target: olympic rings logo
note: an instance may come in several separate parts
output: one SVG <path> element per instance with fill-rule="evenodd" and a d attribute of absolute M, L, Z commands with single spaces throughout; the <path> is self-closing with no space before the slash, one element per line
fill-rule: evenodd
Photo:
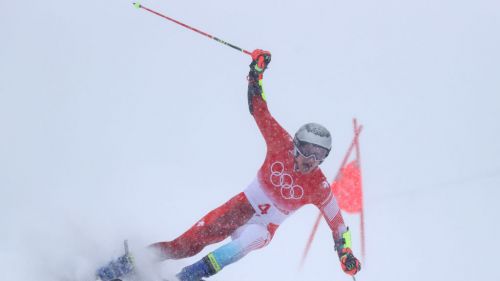
<path fill-rule="evenodd" d="M 298 200 L 304 197 L 304 189 L 299 185 L 294 185 L 293 179 L 291 175 L 285 172 L 285 168 L 282 162 L 277 161 L 272 164 L 270 170 L 271 171 L 270 180 L 274 187 L 279 187 L 281 192 L 282 198 L 286 199 Z"/>

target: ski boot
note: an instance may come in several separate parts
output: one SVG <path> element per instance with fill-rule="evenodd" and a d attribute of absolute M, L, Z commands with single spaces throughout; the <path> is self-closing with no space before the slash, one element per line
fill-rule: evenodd
<path fill-rule="evenodd" d="M 129 252 L 127 239 L 124 242 L 125 254 L 117 259 L 110 262 L 105 266 L 98 269 L 96 273 L 96 277 L 97 281 L 120 281 L 122 277 L 130 275 L 134 272 L 135 267 L 133 258 Z"/>
<path fill-rule="evenodd" d="M 205 281 L 201 278 L 207 278 L 217 273 L 222 269 L 215 259 L 212 253 L 202 258 L 197 262 L 191 265 L 184 267 L 176 276 L 179 281 Z"/>

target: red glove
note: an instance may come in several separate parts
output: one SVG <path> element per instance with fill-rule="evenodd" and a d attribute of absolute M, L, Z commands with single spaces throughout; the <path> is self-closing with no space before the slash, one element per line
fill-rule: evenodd
<path fill-rule="evenodd" d="M 258 73 L 256 74 L 261 74 L 264 72 L 271 60 L 271 54 L 269 51 L 265 51 L 260 49 L 257 49 L 253 51 L 251 55 L 253 60 L 251 64 L 250 65 L 251 69 Z"/>
<path fill-rule="evenodd" d="M 345 273 L 350 275 L 353 276 L 358 273 L 361 269 L 361 265 L 358 259 L 352 254 L 352 250 L 349 248 L 343 248 L 338 252 L 342 268 Z"/>

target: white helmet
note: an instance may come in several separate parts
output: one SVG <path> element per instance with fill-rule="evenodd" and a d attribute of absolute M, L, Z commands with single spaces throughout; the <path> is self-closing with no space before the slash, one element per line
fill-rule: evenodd
<path fill-rule="evenodd" d="M 332 138 L 330 132 L 323 126 L 319 124 L 315 123 L 307 123 L 299 128 L 294 137 L 294 144 L 299 147 L 303 143 L 309 143 L 321 147 L 325 149 L 329 152 L 332 146 Z"/>

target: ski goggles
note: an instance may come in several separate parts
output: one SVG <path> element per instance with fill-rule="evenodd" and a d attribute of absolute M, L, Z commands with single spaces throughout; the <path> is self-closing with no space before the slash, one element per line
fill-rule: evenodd
<path fill-rule="evenodd" d="M 329 152 L 330 151 L 326 149 L 309 143 L 304 143 L 299 141 L 295 143 L 294 144 L 294 148 L 295 154 L 296 156 L 300 155 L 305 158 L 313 160 L 320 163 L 328 156 Z"/>

